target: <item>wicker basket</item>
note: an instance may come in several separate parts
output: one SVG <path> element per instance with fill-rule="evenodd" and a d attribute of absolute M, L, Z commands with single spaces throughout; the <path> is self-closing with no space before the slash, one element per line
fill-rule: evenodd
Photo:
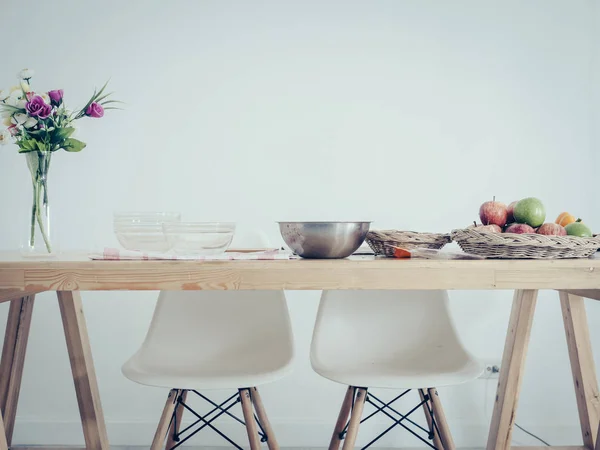
<path fill-rule="evenodd" d="M 423 233 L 407 231 L 389 230 L 381 230 L 377 231 L 371 231 L 367 234 L 366 241 L 376 255 L 384 255 L 390 257 L 394 256 L 395 247 L 400 247 L 406 249 L 420 248 L 439 249 L 451 241 L 450 235 L 446 234 L 430 233 Z"/>
<path fill-rule="evenodd" d="M 584 258 L 593 255 L 600 247 L 600 237 L 586 238 L 571 236 L 553 236 L 534 234 L 494 233 L 471 228 L 469 229 L 461 229 L 452 231 L 451 237 L 466 253 L 492 258 L 515 259 L 547 259 L 570 258 Z"/>

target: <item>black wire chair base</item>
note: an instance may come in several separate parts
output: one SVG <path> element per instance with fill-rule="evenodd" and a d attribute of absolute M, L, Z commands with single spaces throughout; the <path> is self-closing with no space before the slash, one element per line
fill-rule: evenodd
<path fill-rule="evenodd" d="M 187 393 L 193 393 L 213 407 L 210 411 L 202 416 L 192 409 L 184 400 L 183 394 L 184 390 L 179 390 L 175 408 L 170 420 L 170 429 L 173 429 L 172 434 L 173 441 L 177 443 L 167 450 L 172 450 L 178 448 L 191 438 L 202 430 L 208 427 L 236 448 L 240 450 L 245 450 L 214 425 L 213 422 L 224 414 L 238 422 L 246 428 L 246 422 L 229 411 L 241 401 L 240 392 L 236 393 L 221 403 L 218 404 L 202 394 L 195 390 L 188 390 Z M 177 422 L 178 411 L 182 408 L 190 413 L 197 418 L 194 422 L 183 429 L 178 431 L 171 425 Z M 268 437 L 255 413 L 254 417 L 259 429 L 258 434 L 262 442 L 267 442 Z M 251 390 L 248 391 L 251 397 Z"/>
<path fill-rule="evenodd" d="M 422 401 L 404 415 L 391 406 L 395 402 L 409 393 L 412 389 L 407 389 L 387 403 L 378 398 L 371 393 L 367 391 L 365 401 L 376 409 L 360 421 L 361 424 L 378 414 L 383 414 L 390 418 L 394 423 L 387 428 L 361 449 L 367 449 L 397 426 L 401 427 L 410 433 L 429 447 L 435 450 L 445 450 L 442 448 L 438 448 L 430 442 L 434 439 L 435 434 L 440 435 L 434 412 L 429 402 L 430 398 L 428 391 L 424 389 L 418 389 L 422 397 Z M 409 417 L 420 408 L 424 407 L 431 420 L 431 426 L 429 430 L 425 428 L 414 421 Z M 349 420 L 345 427 L 339 434 L 339 439 L 343 440 L 348 430 Z M 352 409 L 354 408 L 354 404 L 357 387 L 354 387 L 354 396 L 352 402 Z"/>

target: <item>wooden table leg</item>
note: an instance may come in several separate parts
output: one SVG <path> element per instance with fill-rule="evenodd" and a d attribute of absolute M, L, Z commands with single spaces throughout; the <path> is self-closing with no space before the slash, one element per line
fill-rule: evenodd
<path fill-rule="evenodd" d="M 2 418 L 2 415 L 0 413 L 0 450 L 8 450 L 8 443 L 6 437 L 6 431 L 4 426 L 4 422 Z"/>
<path fill-rule="evenodd" d="M 12 289 L 0 289 L 0 303 L 9 302 L 9 301 L 18 300 L 28 296 L 32 296 L 44 291 L 23 291 Z"/>
<path fill-rule="evenodd" d="M 560 300 L 575 390 L 581 428 L 584 445 L 590 449 L 594 448 L 597 442 L 596 432 L 600 422 L 600 405 L 598 385 L 592 351 L 584 300 L 582 297 L 560 292 Z"/>
<path fill-rule="evenodd" d="M 3 416 L 5 434 L 7 445 L 11 443 L 14 429 L 18 402 L 30 328 L 35 295 L 30 295 L 11 301 L 7 321 L 0 365 L 0 406 Z"/>
<path fill-rule="evenodd" d="M 487 450 L 508 450 L 510 447 L 518 400 L 524 369 L 524 365 L 537 297 L 537 290 L 517 290 L 514 295 L 513 304 L 505 344 L 496 397 L 487 445 Z"/>
<path fill-rule="evenodd" d="M 82 305 L 81 296 L 78 291 L 57 291 L 58 299 L 66 340 L 76 393 L 81 417 L 86 448 L 97 450 L 109 450 L 109 444 L 100 399 L 98 387 Z"/>

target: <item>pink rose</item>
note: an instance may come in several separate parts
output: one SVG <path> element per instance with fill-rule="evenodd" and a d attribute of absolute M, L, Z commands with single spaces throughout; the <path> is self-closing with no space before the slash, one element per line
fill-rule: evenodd
<path fill-rule="evenodd" d="M 87 108 L 85 112 L 86 115 L 93 118 L 99 118 L 103 117 L 104 113 L 104 109 L 100 104 L 96 102 L 92 102 Z"/>
<path fill-rule="evenodd" d="M 52 106 L 47 104 L 44 104 L 44 105 L 41 112 L 37 116 L 41 119 L 45 119 L 49 117 L 52 113 Z"/>
<path fill-rule="evenodd" d="M 31 117 L 38 117 L 41 119 L 45 119 L 49 117 L 52 112 L 52 108 L 50 105 L 46 104 L 42 97 L 38 95 L 35 95 L 26 103 L 25 108 Z"/>
<path fill-rule="evenodd" d="M 50 99 L 53 106 L 59 106 L 62 102 L 64 92 L 61 88 L 57 90 L 52 90 L 48 92 L 48 95 Z"/>

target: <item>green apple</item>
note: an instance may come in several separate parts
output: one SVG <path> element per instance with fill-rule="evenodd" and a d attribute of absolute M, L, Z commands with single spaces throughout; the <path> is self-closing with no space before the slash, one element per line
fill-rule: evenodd
<path fill-rule="evenodd" d="M 579 218 L 577 221 L 567 225 L 565 228 L 568 235 L 582 237 L 592 237 L 592 233 L 589 227 L 587 227 Z"/>
<path fill-rule="evenodd" d="M 544 223 L 546 216 L 545 208 L 541 200 L 533 197 L 529 197 L 518 201 L 514 208 L 513 216 L 514 215 L 515 222 L 520 223 L 526 223 L 535 229 Z"/>

